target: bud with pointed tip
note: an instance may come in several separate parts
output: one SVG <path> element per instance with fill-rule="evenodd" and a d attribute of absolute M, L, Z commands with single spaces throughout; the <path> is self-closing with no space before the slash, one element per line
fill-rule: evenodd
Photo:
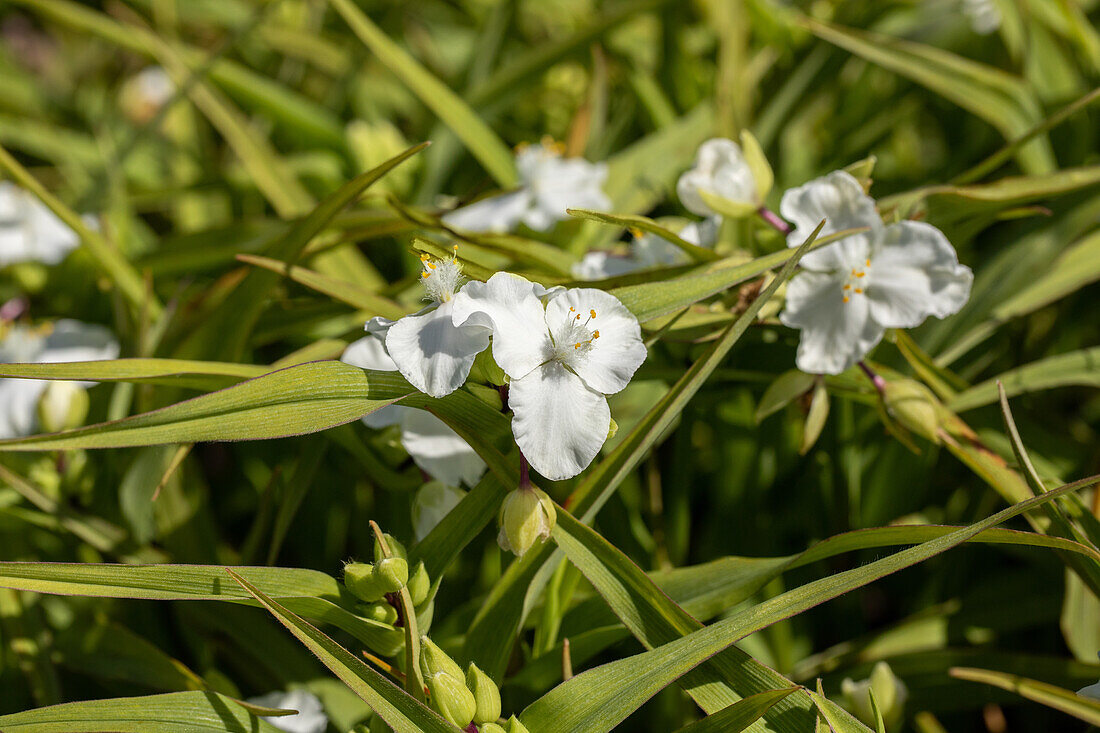
<path fill-rule="evenodd" d="M 492 722 L 485 723 L 480 726 L 480 733 L 509 733 L 504 728 L 497 724 Z"/>
<path fill-rule="evenodd" d="M 466 728 L 473 719 L 478 707 L 474 695 L 466 685 L 461 668 L 448 655 L 426 636 L 421 636 L 420 662 L 421 672 L 428 689 L 432 707 L 451 723 L 461 728 Z"/>
<path fill-rule="evenodd" d="M 413 572 L 408 579 L 407 585 L 413 605 L 418 607 L 428 598 L 431 588 L 431 582 L 423 562 L 421 561 L 417 565 Z"/>
<path fill-rule="evenodd" d="M 506 733 L 530 733 L 528 729 L 517 719 L 515 715 L 512 715 L 504 726 Z"/>
<path fill-rule="evenodd" d="M 385 595 L 385 591 L 375 578 L 374 565 L 370 563 L 351 562 L 344 566 L 344 583 L 350 592 L 362 600 L 370 603 L 380 600 Z"/>
<path fill-rule="evenodd" d="M 407 554 L 406 549 L 403 544 L 387 533 L 382 533 L 385 539 L 390 552 L 391 556 L 407 559 Z M 385 558 L 385 554 L 382 552 L 381 545 L 376 537 L 374 544 L 374 548 L 375 562 L 378 562 Z"/>
<path fill-rule="evenodd" d="M 870 678 L 856 682 L 846 677 L 841 684 L 841 690 L 845 700 L 845 707 L 864 723 L 873 727 L 876 722 L 870 699 L 870 693 L 873 689 L 875 699 L 887 730 L 893 730 L 901 720 L 904 710 L 904 704 L 908 696 L 908 690 L 902 681 L 896 677 L 887 662 L 881 661 L 874 665 Z"/>
<path fill-rule="evenodd" d="M 400 591 L 408 581 L 408 565 L 406 560 L 401 557 L 383 558 L 374 564 L 373 575 L 376 584 L 386 593 L 394 593 Z"/>
<path fill-rule="evenodd" d="M 89 409 L 89 399 L 86 389 L 76 382 L 70 381 L 51 381 L 42 393 L 37 404 L 37 414 L 40 425 L 44 432 L 53 433 L 83 425 Z"/>
<path fill-rule="evenodd" d="M 492 679 L 472 662 L 467 669 L 466 678 L 466 685 L 473 693 L 476 704 L 476 710 L 473 720 L 479 724 L 495 722 L 501 715 L 501 701 L 499 689 Z"/>
<path fill-rule="evenodd" d="M 378 602 L 358 604 L 357 609 L 360 615 L 365 618 L 392 626 L 397 621 L 398 615 L 396 609 L 391 605 L 383 600 Z"/>
<path fill-rule="evenodd" d="M 536 541 L 544 541 L 550 536 L 556 521 L 556 511 L 553 502 L 545 492 L 532 486 L 514 490 L 505 497 L 500 512 L 500 531 L 498 535 L 498 544 L 505 550 L 521 556 L 534 545 Z"/>
<path fill-rule="evenodd" d="M 940 443 L 939 431 L 940 423 L 940 403 L 934 394 L 924 385 L 913 380 L 903 379 L 888 382 L 883 391 L 883 398 L 887 409 L 892 417 L 905 428 L 936 444 Z"/>

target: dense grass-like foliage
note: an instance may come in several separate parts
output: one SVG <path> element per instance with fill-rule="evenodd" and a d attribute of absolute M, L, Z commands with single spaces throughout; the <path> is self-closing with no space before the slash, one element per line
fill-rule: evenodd
<path fill-rule="evenodd" d="M 1100 3 L 1091 0 L 135 0 L 7 0 L 0 9 L 0 731 L 694 731 L 1086 731 L 1100 722 L 1100 672 L 1100 493 L 1089 478 L 1100 470 Z M 825 257 L 867 240 L 835 301 L 855 309 L 891 245 L 927 297 L 914 321 L 883 316 L 900 298 L 869 311 L 870 334 L 837 330 L 813 348 L 811 328 L 850 316 L 805 294 Z M 864 218 L 849 224 L 794 200 L 839 170 Z M 704 161 L 716 137 L 728 165 L 709 179 Z M 941 270 L 916 261 L 934 240 Z M 431 365 L 467 359 L 456 375 Z"/>

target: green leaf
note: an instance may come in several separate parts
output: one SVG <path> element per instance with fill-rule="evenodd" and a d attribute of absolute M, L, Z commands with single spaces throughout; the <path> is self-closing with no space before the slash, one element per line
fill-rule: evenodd
<path fill-rule="evenodd" d="M 1100 725 L 1100 701 L 1082 696 L 1070 691 L 1042 682 L 1011 674 L 989 670 L 957 667 L 948 671 L 953 678 L 991 685 L 1014 693 L 1028 699 L 1063 712 L 1093 725 Z"/>
<path fill-rule="evenodd" d="M 580 730 L 595 732 L 610 730 L 656 693 L 701 663 L 750 634 L 894 572 L 911 566 L 954 547 L 979 533 L 1064 494 L 1097 483 L 1094 477 L 1067 485 L 1019 503 L 967 527 L 852 570 L 844 571 L 794 589 L 650 651 L 611 662 L 578 675 L 556 687 L 524 710 L 522 717 L 526 724 L 537 725 L 541 733 Z"/>
<path fill-rule="evenodd" d="M 229 571 L 230 575 L 281 623 L 397 733 L 452 733 L 459 730 L 437 714 L 294 613 L 270 598 L 255 586 L 233 571 Z"/>
<path fill-rule="evenodd" d="M 819 692 L 807 691 L 814 704 L 829 727 L 831 733 L 870 733 L 869 729 L 853 717 L 837 704 L 820 693 L 820 679 L 818 684 Z"/>
<path fill-rule="evenodd" d="M 758 424 L 768 417 L 781 409 L 813 388 L 815 381 L 814 376 L 795 369 L 785 372 L 775 379 L 766 389 L 757 406 L 755 414 L 755 420 Z"/>
<path fill-rule="evenodd" d="M 123 733 L 145 733 L 154 729 L 159 733 L 196 733 L 203 731 L 278 733 L 278 729 L 257 717 L 239 701 L 219 693 L 206 691 L 189 691 L 147 696 L 84 701 L 59 704 L 7 715 L 0 715 L 0 729 L 8 733 L 100 733 L 104 731 Z"/>
<path fill-rule="evenodd" d="M 799 688 L 791 687 L 757 693 L 747 697 L 725 708 L 683 728 L 679 729 L 679 733 L 739 733 L 755 722 L 778 702 Z"/>
<path fill-rule="evenodd" d="M 386 67 L 393 73 L 430 109 L 446 124 L 501 186 L 507 188 L 517 185 L 517 176 L 512 152 L 466 102 L 432 74 L 373 23 L 366 15 L 349 0 L 329 0 L 331 4 L 344 19 L 355 34 Z"/>
<path fill-rule="evenodd" d="M 103 382 L 128 382 L 191 388 L 205 390 L 216 390 L 268 373 L 272 369 L 259 365 L 169 359 L 139 358 L 97 361 L 35 364 L 0 364 L 0 377 L 9 378 L 76 380 Z"/>
<path fill-rule="evenodd" d="M 677 246 L 695 262 L 709 262 L 721 259 L 719 255 L 712 249 L 707 248 L 688 242 L 675 233 L 651 219 L 644 216 L 627 214 L 612 214 L 583 209 L 567 209 L 567 213 L 578 218 L 592 220 L 611 225 L 628 229 L 635 228 L 655 235 Z"/>
<path fill-rule="evenodd" d="M 809 410 L 803 428 L 803 435 L 799 450 L 800 455 L 806 455 L 817 441 L 826 423 L 829 412 L 829 398 L 828 391 L 823 380 L 818 382 L 814 390 Z"/>
<path fill-rule="evenodd" d="M 1009 397 L 1037 392 L 1057 387 L 1072 386 L 1100 387 L 1100 346 L 1053 356 L 1008 371 L 959 393 L 948 405 L 953 411 L 962 412 L 991 404 L 998 400 L 997 384 L 1002 383 Z"/>

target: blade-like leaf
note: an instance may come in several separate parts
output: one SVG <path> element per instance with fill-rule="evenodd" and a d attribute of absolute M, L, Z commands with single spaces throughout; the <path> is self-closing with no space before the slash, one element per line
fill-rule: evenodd
<path fill-rule="evenodd" d="M 955 667 L 948 672 L 954 678 L 991 685 L 1017 694 L 1023 697 L 1063 712 L 1093 725 L 1100 725 L 1100 701 L 1042 682 L 1011 674 L 989 670 Z"/>

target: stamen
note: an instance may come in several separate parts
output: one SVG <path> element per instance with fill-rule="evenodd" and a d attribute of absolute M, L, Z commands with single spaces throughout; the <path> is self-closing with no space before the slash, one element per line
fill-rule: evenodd
<path fill-rule="evenodd" d="M 850 290 L 852 286 L 849 284 L 845 284 L 843 287 L 844 290 Z"/>
<path fill-rule="evenodd" d="M 866 273 L 861 271 L 856 273 L 855 272 L 855 277 L 860 278 L 865 277 Z"/>
<path fill-rule="evenodd" d="M 866 266 L 869 267 L 871 266 L 871 259 L 867 258 L 869 259 L 866 259 Z"/>
<path fill-rule="evenodd" d="M 853 291 L 858 294 L 862 294 L 863 293 L 863 289 L 859 288 L 857 288 Z"/>
<path fill-rule="evenodd" d="M 423 278 L 429 278 L 431 274 L 430 272 L 426 271 L 422 271 L 421 276 Z"/>
<path fill-rule="evenodd" d="M 848 303 L 850 300 L 849 296 L 845 295 L 844 297 L 843 295 L 843 301 L 844 303 Z"/>
<path fill-rule="evenodd" d="M 596 316 L 596 312 L 594 309 L 590 309 L 590 319 L 594 319 Z"/>

